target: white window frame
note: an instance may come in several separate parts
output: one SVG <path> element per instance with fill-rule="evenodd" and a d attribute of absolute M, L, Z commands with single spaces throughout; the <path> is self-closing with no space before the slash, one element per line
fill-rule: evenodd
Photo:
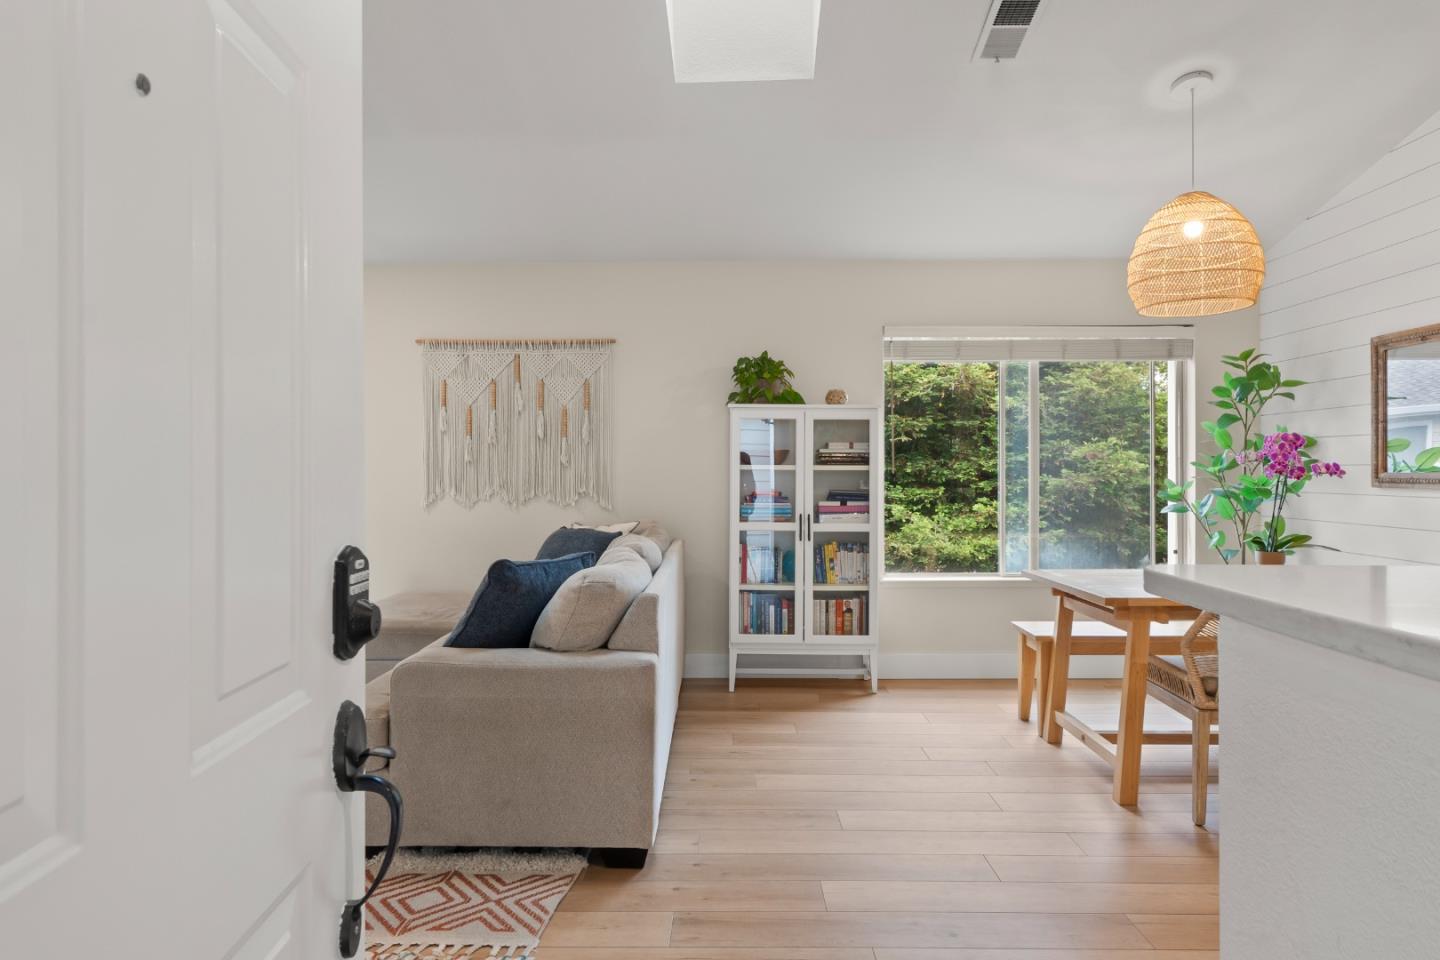
<path fill-rule="evenodd" d="M 1039 397 L 1039 364 L 1043 362 L 1100 362 L 1083 360 L 1023 360 L 1013 357 L 972 361 L 997 363 L 997 570 L 992 572 L 906 572 L 889 570 L 882 555 L 882 581 L 911 582 L 940 580 L 993 582 L 1022 580 L 1024 571 L 1006 569 L 1007 540 L 1006 513 L 1006 444 L 1005 407 L 1007 367 L 1019 362 L 1027 363 L 1027 521 L 1028 568 L 1039 567 L 1039 457 L 1033 454 L 1040 446 Z M 883 339 L 987 340 L 1008 341 L 1022 340 L 1173 339 L 1194 341 L 1194 332 L 1191 326 L 1158 326 L 1136 325 L 1109 327 L 885 327 Z M 1149 385 L 1151 492 L 1156 494 L 1164 478 L 1157 475 L 1154 467 L 1156 446 L 1156 363 L 1167 363 L 1170 381 L 1167 402 L 1167 476 L 1183 478 L 1191 473 L 1190 431 L 1185 428 L 1190 416 L 1189 382 L 1193 373 L 1193 358 L 1124 361 L 1151 363 Z M 1167 514 L 1167 544 L 1170 562 L 1189 562 L 1193 555 L 1193 524 L 1189 515 Z M 1157 508 L 1153 494 L 1150 502 L 1151 558 L 1155 558 Z M 883 398 L 885 365 L 892 361 L 885 356 L 882 340 L 881 393 Z"/>

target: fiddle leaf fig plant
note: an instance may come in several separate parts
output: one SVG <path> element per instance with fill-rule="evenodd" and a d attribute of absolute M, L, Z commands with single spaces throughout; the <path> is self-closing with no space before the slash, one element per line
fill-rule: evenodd
<path fill-rule="evenodd" d="M 739 357 L 734 365 L 732 375 L 736 389 L 729 394 L 728 402 L 742 404 L 804 404 L 804 399 L 793 387 L 789 379 L 796 374 L 783 360 L 770 357 L 767 350 L 755 357 Z"/>

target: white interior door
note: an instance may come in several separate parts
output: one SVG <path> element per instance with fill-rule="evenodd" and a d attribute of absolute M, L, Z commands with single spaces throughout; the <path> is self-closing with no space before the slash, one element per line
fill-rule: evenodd
<path fill-rule="evenodd" d="M 0 954 L 18 957 L 335 957 L 339 910 L 361 883 L 359 798 L 337 793 L 328 767 L 338 704 L 362 696 L 363 662 L 339 663 L 330 652 L 330 581 L 334 554 L 362 537 L 361 431 L 360 5 L 352 0 L 0 0 L 0 349 L 0 734 L 10 746 L 0 768 Z"/>

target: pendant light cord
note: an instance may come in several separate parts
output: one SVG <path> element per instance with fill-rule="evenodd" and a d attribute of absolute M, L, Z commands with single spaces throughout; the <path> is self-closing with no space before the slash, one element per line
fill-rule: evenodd
<path fill-rule="evenodd" d="M 1195 111 L 1196 93 L 1195 88 L 1192 84 L 1190 91 L 1191 97 L 1191 122 L 1190 126 L 1191 140 L 1191 187 L 1192 193 L 1195 189 L 1196 178 L 1195 175 Z"/>

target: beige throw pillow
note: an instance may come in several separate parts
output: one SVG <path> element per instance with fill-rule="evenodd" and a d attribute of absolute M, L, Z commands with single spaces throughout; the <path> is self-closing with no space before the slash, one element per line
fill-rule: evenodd
<path fill-rule="evenodd" d="M 673 541 L 673 537 L 668 532 L 659 522 L 652 520 L 643 520 L 638 522 L 634 529 L 626 532 L 651 539 L 658 546 L 662 554 L 668 550 Z"/>
<path fill-rule="evenodd" d="M 595 565 L 574 574 L 563 583 L 543 610 L 531 635 L 531 646 L 550 650 L 567 652 L 596 650 L 605 645 L 634 600 L 650 583 L 651 571 L 645 559 L 632 548 L 615 549 L 612 545 Z"/>
<path fill-rule="evenodd" d="M 569 529 L 591 529 L 606 532 L 625 534 L 632 533 L 641 521 L 630 521 L 610 524 L 589 524 L 581 522 L 575 522 L 565 525 Z"/>
<path fill-rule="evenodd" d="M 663 557 L 661 550 L 654 540 L 633 533 L 623 535 L 610 543 L 605 550 L 606 555 L 612 550 L 623 549 L 632 550 L 643 558 L 649 566 L 652 573 L 656 571 L 662 563 Z"/>

